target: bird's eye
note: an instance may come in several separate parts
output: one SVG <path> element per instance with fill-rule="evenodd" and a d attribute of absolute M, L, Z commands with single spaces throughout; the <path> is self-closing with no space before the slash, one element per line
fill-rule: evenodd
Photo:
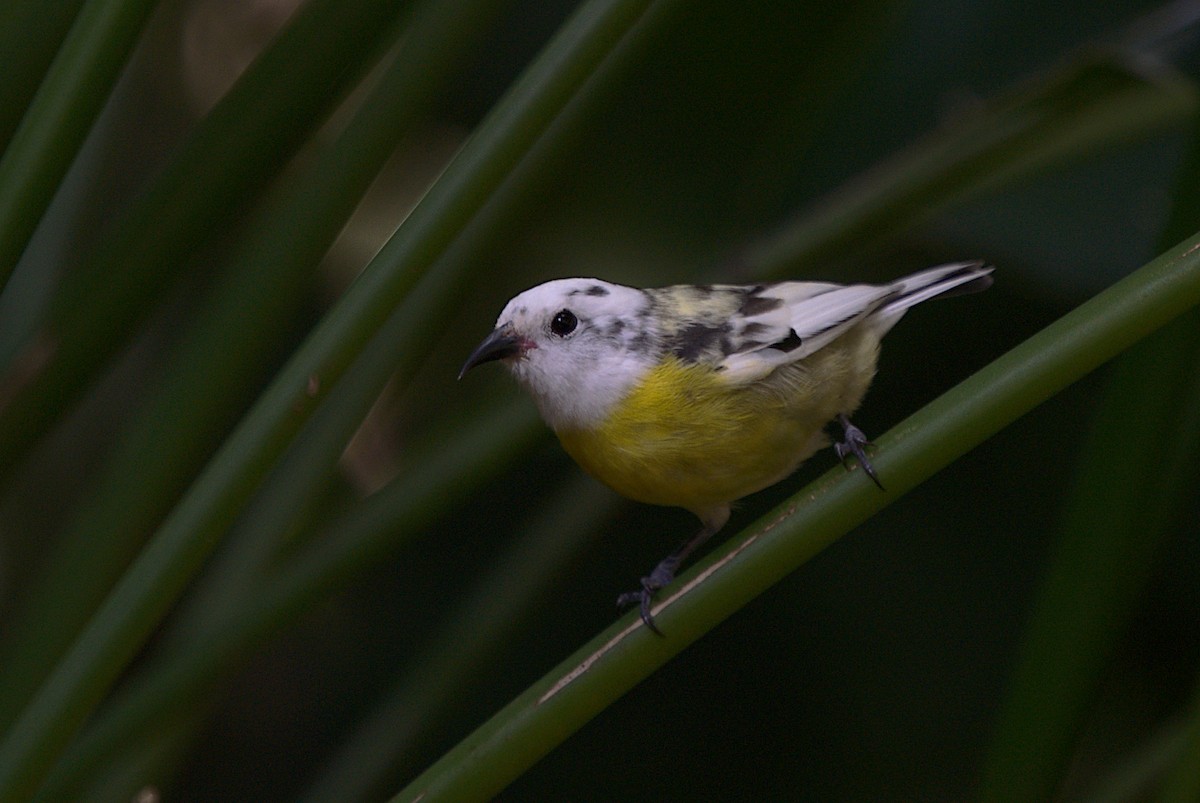
<path fill-rule="evenodd" d="M 575 330 L 578 324 L 578 318 L 569 310 L 564 309 L 557 313 L 552 320 L 550 324 L 550 331 L 555 335 L 561 337 L 565 337 Z"/>

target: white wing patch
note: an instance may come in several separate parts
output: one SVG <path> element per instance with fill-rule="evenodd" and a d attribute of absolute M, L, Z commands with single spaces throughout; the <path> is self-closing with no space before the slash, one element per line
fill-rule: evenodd
<path fill-rule="evenodd" d="M 809 282 L 787 282 L 766 286 L 731 319 L 732 351 L 718 366 L 728 380 L 739 383 L 757 381 L 781 366 L 803 359 L 831 343 L 855 325 L 869 318 L 881 337 L 912 306 L 956 288 L 966 291 L 981 289 L 989 284 L 991 268 L 977 261 L 940 266 L 905 277 L 890 285 L 843 285 Z"/>
<path fill-rule="evenodd" d="M 803 359 L 831 342 L 895 296 L 893 288 L 885 286 L 861 285 L 844 285 L 804 282 L 788 282 L 769 286 L 760 296 L 765 300 L 778 299 L 781 303 L 774 308 L 757 315 L 747 315 L 734 326 L 735 342 L 742 339 L 752 348 L 739 350 L 729 356 L 719 365 L 727 379 L 734 382 L 748 382 L 763 378 L 780 366 Z"/>

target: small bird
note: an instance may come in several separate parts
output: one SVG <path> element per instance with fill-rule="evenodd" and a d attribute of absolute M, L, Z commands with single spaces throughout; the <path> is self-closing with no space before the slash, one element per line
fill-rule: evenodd
<path fill-rule="evenodd" d="M 843 433 L 834 450 L 845 465 L 852 454 L 868 476 L 883 489 L 866 455 L 867 437 L 850 422 L 875 373 L 881 339 L 913 305 L 938 296 L 979 291 L 990 287 L 992 267 L 976 260 L 934 267 L 885 285 L 785 282 L 744 285 L 681 285 L 643 290 L 590 278 L 557 279 L 525 290 L 507 303 L 494 329 L 467 358 L 459 378 L 475 365 L 502 360 L 528 392 L 570 456 L 591 475 L 628 498 L 651 504 L 683 507 L 698 516 L 703 528 L 642 578 L 639 590 L 619 596 L 619 607 L 638 605 L 643 623 L 659 634 L 650 611 L 654 594 L 672 581 L 683 560 L 727 523 L 733 501 L 779 482 L 828 442 L 824 427 L 836 420 Z"/>

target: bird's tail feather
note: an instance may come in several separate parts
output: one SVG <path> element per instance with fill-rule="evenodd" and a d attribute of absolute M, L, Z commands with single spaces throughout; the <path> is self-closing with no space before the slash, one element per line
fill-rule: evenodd
<path fill-rule="evenodd" d="M 982 261 L 970 261 L 943 265 L 916 273 L 899 280 L 895 285 L 897 295 L 880 308 L 879 313 L 887 316 L 899 314 L 911 307 L 935 297 L 949 297 L 982 291 L 991 286 L 993 267 Z"/>

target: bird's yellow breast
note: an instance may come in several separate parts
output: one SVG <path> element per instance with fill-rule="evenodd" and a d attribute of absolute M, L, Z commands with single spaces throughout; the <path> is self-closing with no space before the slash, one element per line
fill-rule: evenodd
<path fill-rule="evenodd" d="M 826 443 L 822 428 L 839 413 L 849 414 L 857 407 L 874 373 L 879 340 L 868 328 L 859 325 L 831 344 L 800 361 L 780 367 L 763 379 L 744 384 L 731 383 L 711 365 L 688 363 L 672 357 L 651 369 L 596 427 L 558 431 L 563 447 L 585 470 L 623 495 L 647 503 L 683 507 L 701 515 L 777 482 L 795 470 L 801 462 Z"/>

